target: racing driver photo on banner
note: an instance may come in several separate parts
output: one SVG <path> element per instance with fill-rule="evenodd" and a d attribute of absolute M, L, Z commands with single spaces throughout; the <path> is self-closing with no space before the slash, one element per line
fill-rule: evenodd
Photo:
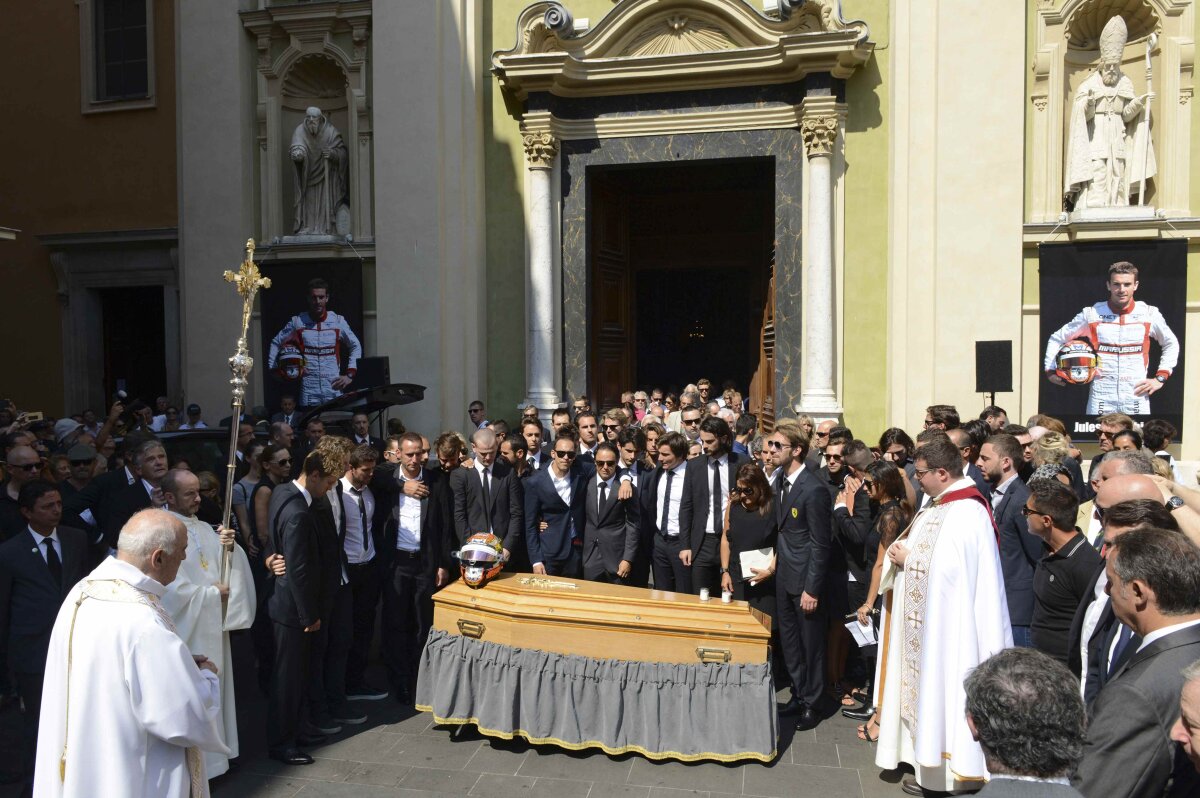
<path fill-rule="evenodd" d="M 1084 308 L 1070 321 L 1049 336 L 1045 350 L 1044 369 L 1048 380 L 1056 385 L 1090 385 L 1085 414 L 1092 416 L 1115 413 L 1142 417 L 1151 413 L 1151 397 L 1160 390 L 1175 370 L 1180 354 L 1179 340 L 1157 307 L 1135 299 L 1139 287 L 1137 266 L 1127 261 L 1119 261 L 1108 267 L 1107 299 Z M 1162 350 L 1153 370 L 1150 363 L 1150 343 L 1153 339 Z"/>
<path fill-rule="evenodd" d="M 334 312 L 328 308 L 331 298 L 330 282 L 318 276 L 308 281 L 306 288 L 307 311 L 290 317 L 270 340 L 267 367 L 295 395 L 301 408 L 309 408 L 321 405 L 341 395 L 350 385 L 355 375 L 358 360 L 363 356 L 362 346 L 347 317 Z"/>

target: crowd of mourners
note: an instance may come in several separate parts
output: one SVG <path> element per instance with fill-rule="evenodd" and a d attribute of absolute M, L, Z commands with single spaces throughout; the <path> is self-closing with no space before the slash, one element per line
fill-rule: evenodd
<path fill-rule="evenodd" d="M 992 773 L 1059 784 L 1088 796 L 1194 794 L 1200 719 L 1200 664 L 1200 613 L 1200 493 L 1185 481 L 1169 450 L 1178 432 L 1166 421 L 1110 414 L 1097 417 L 1099 451 L 1088 467 L 1060 420 L 1038 413 L 1019 425 L 995 405 L 966 420 L 950 405 L 929 406 L 920 432 L 893 427 L 868 437 L 831 418 L 757 419 L 734 385 L 718 392 L 704 378 L 678 392 L 631 390 L 613 407 L 593 408 L 585 395 L 551 411 L 547 425 L 531 405 L 513 422 L 489 418 L 482 401 L 469 405 L 467 430 L 428 435 L 360 414 L 330 425 L 285 396 L 279 409 L 239 417 L 230 527 L 254 574 L 257 612 L 251 629 L 260 689 L 269 696 L 267 735 L 271 756 L 293 765 L 313 761 L 303 749 L 367 719 L 362 702 L 390 698 L 412 705 L 422 646 L 433 623 L 433 594 L 459 576 L 454 554 L 472 534 L 491 533 L 501 544 L 507 569 L 743 600 L 772 620 L 774 674 L 791 696 L 778 710 L 807 730 L 837 711 L 862 721 L 858 737 L 873 743 L 879 734 L 877 643 L 855 644 L 852 626 L 880 633 L 884 564 L 915 518 L 938 499 L 930 479 L 970 480 L 987 508 L 997 540 L 1005 611 L 1014 646 L 981 664 L 965 685 L 966 713 Z M 197 404 L 180 411 L 162 396 L 155 404 L 116 402 L 103 420 L 90 410 L 64 419 L 33 418 L 0 401 L 4 454 L 0 517 L 0 547 L 0 647 L 8 650 L 0 682 L 4 700 L 32 715 L 32 757 L 46 652 L 21 625 L 8 560 L 29 534 L 37 544 L 78 529 L 93 566 L 117 549 L 123 527 L 142 509 L 161 508 L 220 528 L 227 509 L 221 465 L 171 456 L 168 432 L 207 428 Z M 366 677 L 377 629 L 387 685 L 372 685 Z M 61 550 L 45 544 L 45 565 L 62 580 Z"/>

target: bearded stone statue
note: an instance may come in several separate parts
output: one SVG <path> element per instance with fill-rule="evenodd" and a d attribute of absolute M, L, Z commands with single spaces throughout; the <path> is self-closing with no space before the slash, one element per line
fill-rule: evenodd
<path fill-rule="evenodd" d="M 1098 69 L 1081 84 L 1074 98 L 1066 147 L 1065 194 L 1077 211 L 1090 208 L 1107 208 L 1131 205 L 1143 177 L 1148 179 L 1156 175 L 1156 165 L 1144 106 L 1154 95 L 1136 95 L 1131 80 L 1121 70 L 1120 66 L 1128 34 L 1123 17 L 1115 16 L 1107 22 L 1100 39 L 1100 61 Z"/>
<path fill-rule="evenodd" d="M 308 107 L 304 121 L 295 128 L 291 141 L 290 156 L 294 165 L 295 184 L 294 219 L 293 233 L 300 235 L 346 235 L 348 226 L 348 151 L 338 130 L 331 124 L 317 107 Z"/>

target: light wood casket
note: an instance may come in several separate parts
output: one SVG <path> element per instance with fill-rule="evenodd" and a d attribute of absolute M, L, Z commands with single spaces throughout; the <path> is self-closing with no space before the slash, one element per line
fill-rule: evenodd
<path fill-rule="evenodd" d="M 671 663 L 765 663 L 769 661 L 770 619 L 744 602 L 722 603 L 719 597 L 702 602 L 698 596 L 558 577 L 527 574 L 502 574 L 476 590 L 458 580 L 435 594 L 434 629 L 507 646 L 601 659 Z"/>

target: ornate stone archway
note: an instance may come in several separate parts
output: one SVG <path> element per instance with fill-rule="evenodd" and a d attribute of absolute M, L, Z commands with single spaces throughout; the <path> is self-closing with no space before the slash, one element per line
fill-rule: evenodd
<path fill-rule="evenodd" d="M 493 69 L 522 132 L 526 158 L 527 403 L 535 403 L 546 416 L 565 399 L 587 391 L 588 294 L 581 185 L 591 164 L 660 162 L 715 157 L 774 157 L 776 162 L 775 405 L 824 416 L 840 415 L 835 325 L 840 312 L 835 297 L 835 229 L 841 216 L 839 179 L 843 170 L 844 82 L 874 51 L 866 25 L 841 19 L 838 0 L 781 0 L 771 16 L 741 0 L 623 0 L 592 27 L 574 23 L 560 3 L 536 2 L 518 16 L 515 47 L 493 54 Z"/>

